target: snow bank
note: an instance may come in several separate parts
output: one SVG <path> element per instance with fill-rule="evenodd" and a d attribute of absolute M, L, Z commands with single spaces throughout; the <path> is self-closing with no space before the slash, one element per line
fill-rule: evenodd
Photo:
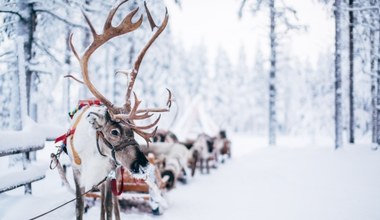
<path fill-rule="evenodd" d="M 26 148 L 36 146 L 43 146 L 45 141 L 46 137 L 42 130 L 37 126 L 37 124 L 30 119 L 26 119 L 23 130 L 19 131 L 0 131 L 0 152 L 9 151 L 16 150 L 14 149 Z"/>
<path fill-rule="evenodd" d="M 26 151 L 35 148 L 40 149 L 38 148 L 43 147 L 46 139 L 54 139 L 59 136 L 66 132 L 67 126 L 62 126 L 46 124 L 39 124 L 35 122 L 28 117 L 25 123 L 23 130 L 19 131 L 0 131 L 0 153 L 4 153 L 11 152 L 24 149 Z"/>
<path fill-rule="evenodd" d="M 6 171 L 2 171 L 0 175 L 0 191 L 5 190 L 11 189 L 17 186 L 20 186 L 27 183 L 41 179 L 45 177 L 46 170 L 48 169 L 48 164 L 44 162 L 36 163 L 28 164 L 27 169 L 25 170 L 15 168 L 9 169 Z"/>

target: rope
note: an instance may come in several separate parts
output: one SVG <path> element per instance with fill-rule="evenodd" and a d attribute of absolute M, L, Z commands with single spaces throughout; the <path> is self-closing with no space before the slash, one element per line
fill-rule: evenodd
<path fill-rule="evenodd" d="M 103 183 L 107 178 L 108 177 L 106 177 L 102 180 L 96 185 L 89 190 L 83 193 L 78 197 L 75 197 L 75 198 L 64 203 L 46 212 L 34 217 L 29 219 L 30 220 L 32 220 L 37 219 L 50 213 L 70 203 L 90 192 Z"/>

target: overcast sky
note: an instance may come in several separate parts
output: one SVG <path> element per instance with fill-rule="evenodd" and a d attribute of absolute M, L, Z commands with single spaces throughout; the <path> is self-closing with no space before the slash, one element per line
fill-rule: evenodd
<path fill-rule="evenodd" d="M 269 21 L 267 13 L 268 9 L 264 6 L 254 17 L 247 10 L 241 20 L 237 15 L 240 4 L 240 0 L 182 0 L 182 9 L 172 5 L 172 1 L 166 1 L 168 5 L 172 29 L 176 37 L 181 38 L 187 47 L 202 41 L 209 47 L 210 58 L 214 56 L 217 47 L 220 45 L 228 51 L 231 59 L 235 62 L 237 58 L 237 52 L 242 45 L 246 47 L 246 52 L 251 59 L 254 56 L 257 46 L 263 47 L 263 53 L 267 54 L 269 50 L 268 40 L 268 27 Z M 288 34 L 289 40 L 282 41 L 283 47 L 293 55 L 303 59 L 309 59 L 312 63 L 320 52 L 324 52 L 329 49 L 332 45 L 334 38 L 333 32 L 334 26 L 332 15 L 328 10 L 315 0 L 283 0 L 287 5 L 295 8 L 300 22 L 308 27 L 308 32 L 295 32 Z"/>

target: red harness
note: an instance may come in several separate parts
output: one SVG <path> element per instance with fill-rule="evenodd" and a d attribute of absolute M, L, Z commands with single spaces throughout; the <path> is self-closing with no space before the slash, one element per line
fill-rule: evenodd
<path fill-rule="evenodd" d="M 66 147 L 67 143 L 67 138 L 72 135 L 74 134 L 75 130 L 76 129 L 69 129 L 67 133 L 60 136 L 55 139 L 55 143 L 62 141 L 63 145 L 65 145 Z"/>
<path fill-rule="evenodd" d="M 77 107 L 74 111 L 70 112 L 69 113 L 70 118 L 72 119 L 76 112 L 77 112 L 83 108 L 83 107 L 88 106 L 96 105 L 100 105 L 102 104 L 100 100 L 88 99 L 90 100 L 80 100 Z M 75 133 L 75 128 L 71 128 L 73 129 L 69 129 L 68 132 L 62 135 L 55 139 L 55 143 L 62 141 L 65 146 L 67 145 L 67 138 Z"/>
<path fill-rule="evenodd" d="M 119 196 L 123 191 L 123 187 L 124 177 L 123 179 L 124 173 L 124 168 L 122 167 L 120 167 L 121 177 L 121 181 L 119 187 L 119 191 L 117 188 L 117 184 L 116 177 L 111 179 L 111 188 L 114 195 Z"/>

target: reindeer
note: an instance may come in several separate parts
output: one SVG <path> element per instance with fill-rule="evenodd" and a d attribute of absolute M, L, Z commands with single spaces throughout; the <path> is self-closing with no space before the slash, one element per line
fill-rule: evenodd
<path fill-rule="evenodd" d="M 192 162 L 192 175 L 194 175 L 196 166 L 199 160 L 200 166 L 200 170 L 202 174 L 203 172 L 203 164 L 206 163 L 206 170 L 208 174 L 210 171 L 210 167 L 209 162 L 212 160 L 216 160 L 216 154 L 214 144 L 214 140 L 208 135 L 204 133 L 202 133 L 198 135 L 198 136 L 191 146 L 190 150 L 192 155 L 194 159 L 196 160 Z M 216 167 L 216 164 L 213 165 Z"/>
<path fill-rule="evenodd" d="M 191 159 L 191 155 L 188 149 L 184 145 L 179 143 L 159 142 L 155 142 L 149 145 L 149 149 L 146 149 L 146 154 L 150 153 L 154 154 L 156 159 L 161 162 L 160 171 L 163 179 L 167 178 L 166 185 L 165 185 L 167 189 L 172 189 L 174 186 L 177 180 L 179 180 L 184 183 L 187 183 L 187 178 L 190 173 L 188 170 L 188 164 Z"/>
<path fill-rule="evenodd" d="M 171 131 L 170 130 L 166 130 L 158 129 L 153 138 L 153 142 L 158 142 L 175 143 L 179 143 L 178 137 Z"/>
<path fill-rule="evenodd" d="M 219 154 L 221 158 L 221 162 L 224 163 L 226 155 L 229 157 L 227 158 L 231 158 L 231 143 L 229 139 L 227 138 L 226 131 L 224 130 L 220 130 L 218 134 L 214 139 L 214 143 L 213 145 L 215 149 L 216 160 L 218 161 L 219 156 Z"/>
<path fill-rule="evenodd" d="M 153 143 L 148 151 L 153 153 L 157 157 L 159 161 L 163 161 L 161 169 L 162 177 L 169 176 L 166 186 L 169 189 L 173 188 L 175 184 L 176 180 L 186 183 L 189 176 L 194 176 L 195 170 L 196 161 L 198 161 L 198 153 L 190 153 L 189 149 L 192 147 L 193 142 L 180 142 L 177 137 L 172 131 L 168 130 L 158 130 L 153 138 Z M 189 171 L 188 166 L 193 170 Z"/>
<path fill-rule="evenodd" d="M 171 95 L 170 90 L 166 108 L 157 108 L 139 109 L 140 102 L 133 90 L 134 83 L 139 71 L 140 65 L 145 54 L 149 48 L 165 28 L 168 22 L 168 14 L 166 9 L 165 17 L 161 25 L 156 26 L 145 2 L 144 6 L 151 29 L 157 28 L 155 32 L 147 43 L 142 49 L 134 63 L 133 70 L 129 73 L 129 79 L 125 99 L 125 104 L 118 108 L 96 89 L 89 77 L 88 63 L 92 54 L 100 47 L 113 38 L 132 32 L 139 28 L 143 21 L 143 14 L 138 18 L 136 22 L 132 22 L 134 15 L 138 12 L 138 8 L 130 12 L 116 27 L 112 25 L 113 18 L 119 7 L 129 0 L 123 0 L 116 4 L 109 12 L 101 34 L 97 33 L 90 20 L 84 12 L 83 14 L 92 34 L 93 40 L 81 56 L 76 50 L 73 43 L 73 34 L 71 34 L 69 41 L 73 54 L 79 61 L 83 79 L 82 82 L 100 103 L 84 105 L 76 113 L 73 118 L 70 131 L 66 134 L 67 144 L 67 152 L 72 162 L 77 199 L 76 204 L 76 219 L 83 219 L 83 199 L 81 195 L 85 189 L 89 189 L 98 183 L 112 171 L 117 171 L 117 167 L 121 165 L 135 176 L 146 179 L 153 192 L 157 192 L 157 188 L 154 184 L 154 169 L 142 152 L 135 138 L 135 134 L 141 136 L 148 144 L 157 129 L 160 116 L 151 124 L 143 126 L 136 125 L 136 121 L 147 119 L 156 113 L 169 111 L 171 104 Z M 106 213 L 107 219 L 112 219 L 112 205 L 110 193 L 110 181 L 108 180 L 101 186 L 102 198 L 101 220 Z M 115 213 L 116 219 L 120 219 L 118 212 L 118 201 L 114 196 Z M 134 98 L 134 104 L 130 103 L 132 91 Z M 152 207 L 156 212 L 159 207 Z M 105 211 L 105 204 L 108 204 Z"/>

